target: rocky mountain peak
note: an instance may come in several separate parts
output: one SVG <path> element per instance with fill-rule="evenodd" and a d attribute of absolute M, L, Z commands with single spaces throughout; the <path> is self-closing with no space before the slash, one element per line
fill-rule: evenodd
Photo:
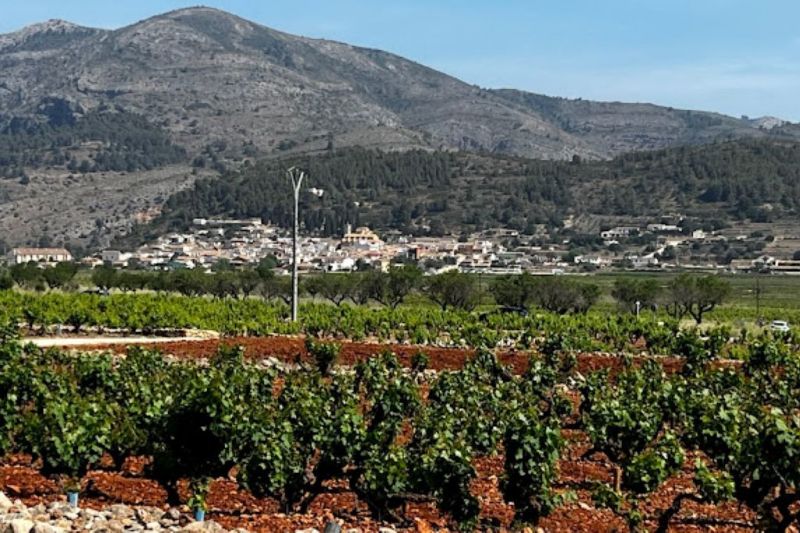
<path fill-rule="evenodd" d="M 75 39 L 103 31 L 98 29 L 81 26 L 61 19 L 51 19 L 43 22 L 32 24 L 14 32 L 0 35 L 0 51 L 6 52 L 25 51 L 39 51 L 49 48 L 57 48 Z"/>
<path fill-rule="evenodd" d="M 755 127 L 762 128 L 766 130 L 770 130 L 787 124 L 787 121 L 777 117 L 771 116 L 764 116 L 749 120 L 751 121 L 749 122 L 755 126 Z"/>
<path fill-rule="evenodd" d="M 215 17 L 221 19 L 230 19 L 245 20 L 232 13 L 213 7 L 201 5 L 197 5 L 173 10 L 160 15 L 156 15 L 156 18 L 176 18 L 196 16 L 200 16 Z"/>
<path fill-rule="evenodd" d="M 267 28 L 237 16 L 231 13 L 215 8 L 203 6 L 198 6 L 179 9 L 149 18 L 133 26 L 145 24 L 149 22 L 156 22 L 164 24 L 175 23 L 202 31 L 228 37 L 237 34 L 245 33 L 257 28 L 263 29 Z"/>
<path fill-rule="evenodd" d="M 20 30 L 4 35 L 5 36 L 29 37 L 37 34 L 50 32 L 55 33 L 64 33 L 89 29 L 84 27 L 62 19 L 50 19 L 46 21 L 26 26 Z"/>
<path fill-rule="evenodd" d="M 723 138 L 766 135 L 772 133 L 748 121 L 710 113 L 684 111 L 656 106 L 565 100 L 518 91 L 485 90 L 390 53 L 284 33 L 215 8 L 198 6 L 167 12 L 113 31 L 86 28 L 54 19 L 0 37 L 0 63 L 4 73 L 0 85 L 0 116 L 8 120 L 37 118 L 43 101 L 52 98 L 74 103 L 87 111 L 106 105 L 137 114 L 167 129 L 172 139 L 196 154 L 210 144 L 222 142 L 230 146 L 250 146 L 259 154 L 317 151 L 329 146 L 369 146 L 395 150 L 413 148 L 483 151 L 553 159 L 606 158 L 628 151 L 662 148 L 678 144 L 697 144 Z"/>

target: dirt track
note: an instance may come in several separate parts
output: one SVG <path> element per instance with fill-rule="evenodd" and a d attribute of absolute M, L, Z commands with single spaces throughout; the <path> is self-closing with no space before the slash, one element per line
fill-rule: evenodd
<path fill-rule="evenodd" d="M 193 342 L 207 340 L 207 338 L 201 337 L 149 337 L 141 336 L 119 337 L 79 337 L 27 337 L 21 340 L 24 343 L 31 343 L 42 348 L 57 347 L 75 347 L 88 348 L 94 346 L 163 344 L 181 341 Z"/>

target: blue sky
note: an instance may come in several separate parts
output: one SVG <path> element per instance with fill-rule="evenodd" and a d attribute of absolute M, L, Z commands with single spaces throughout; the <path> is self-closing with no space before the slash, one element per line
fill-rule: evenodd
<path fill-rule="evenodd" d="M 559 96 L 622 101 L 646 101 L 676 107 L 718 111 L 733 115 L 773 115 L 800 122 L 800 0 L 393 0 L 204 0 L 208 4 L 277 29 L 313 37 L 323 37 L 394 52 L 483 87 L 510 87 Z M 0 34 L 49 18 L 63 18 L 80 24 L 108 28 L 117 28 L 168 10 L 195 4 L 191 2 L 158 0 L 115 2 L 95 0 L 0 0 Z"/>

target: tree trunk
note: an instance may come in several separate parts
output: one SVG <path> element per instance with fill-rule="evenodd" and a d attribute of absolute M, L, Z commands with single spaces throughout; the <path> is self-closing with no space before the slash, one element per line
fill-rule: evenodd
<path fill-rule="evenodd" d="M 677 496 L 673 501 L 670 507 L 663 512 L 659 518 L 658 524 L 657 533 L 667 533 L 670 520 L 680 512 L 683 501 L 688 500 L 694 501 L 699 503 L 703 503 L 704 499 L 694 494 L 684 493 Z"/>

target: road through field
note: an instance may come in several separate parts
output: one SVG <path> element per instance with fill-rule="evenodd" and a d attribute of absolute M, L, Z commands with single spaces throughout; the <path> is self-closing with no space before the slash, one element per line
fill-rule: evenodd
<path fill-rule="evenodd" d="M 31 343 L 39 347 L 45 348 L 56 347 L 83 347 L 117 345 L 136 345 L 159 344 L 179 342 L 194 342 L 208 340 L 208 337 L 160 337 L 130 336 L 128 337 L 27 337 L 22 339 L 22 343 Z"/>

